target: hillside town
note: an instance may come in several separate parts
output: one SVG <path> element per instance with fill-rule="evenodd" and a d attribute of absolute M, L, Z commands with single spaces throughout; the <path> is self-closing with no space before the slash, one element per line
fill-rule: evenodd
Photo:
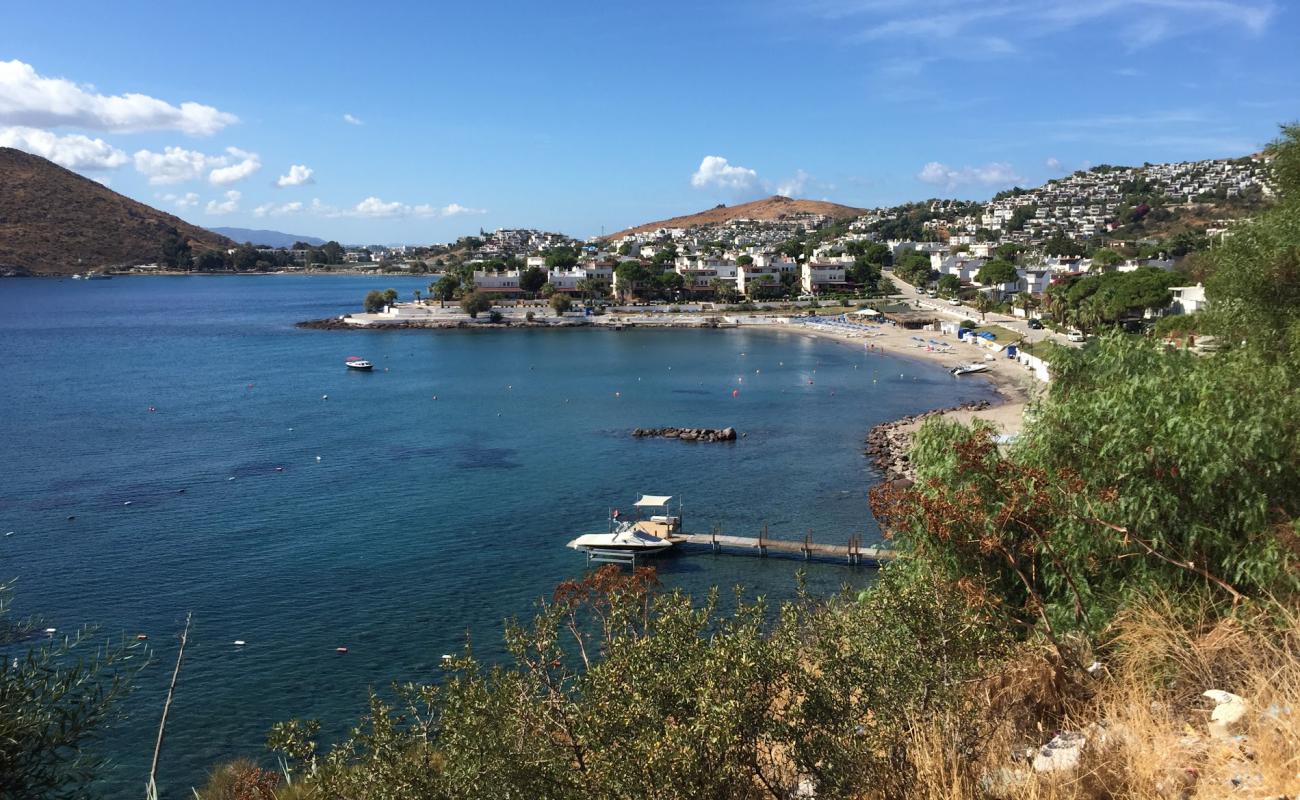
<path fill-rule="evenodd" d="M 584 241 L 536 230 L 503 229 L 428 248 L 346 249 L 343 260 L 362 269 L 441 273 L 455 280 L 455 290 L 444 285 L 445 300 L 473 291 L 501 300 L 560 294 L 587 301 L 691 303 L 866 298 L 892 295 L 903 283 L 930 297 L 1034 320 L 1070 303 L 1068 289 L 1080 280 L 1103 281 L 1129 295 L 1130 307 L 1079 313 L 1069 324 L 1080 329 L 1102 322 L 1134 323 L 1197 309 L 1204 296 L 1194 284 L 1182 285 L 1178 267 L 1231 233 L 1231 226 L 1268 202 L 1272 194 L 1263 156 L 1127 167 L 1100 166 L 1051 181 L 1037 189 L 1009 189 L 985 204 L 946 199 L 835 216 L 802 212 L 796 209 L 775 219 L 749 219 L 739 206 L 731 219 L 699 225 L 649 227 Z M 294 251 L 301 268 L 317 251 Z"/>

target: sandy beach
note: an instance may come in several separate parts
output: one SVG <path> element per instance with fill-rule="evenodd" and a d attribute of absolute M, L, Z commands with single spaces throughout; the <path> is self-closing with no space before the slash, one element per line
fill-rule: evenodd
<path fill-rule="evenodd" d="M 985 409 L 961 409 L 949 411 L 945 416 L 967 425 L 976 418 L 987 421 L 1003 434 L 1014 435 L 1022 431 L 1025 406 L 1042 385 L 1024 368 L 1014 361 L 999 356 L 994 361 L 985 361 L 984 357 L 989 351 L 976 345 L 958 341 L 953 337 L 926 331 L 916 331 L 883 324 L 863 328 L 865 335 L 795 323 L 746 326 L 793 334 L 826 338 L 865 348 L 869 346 L 890 354 L 949 366 L 982 360 L 990 366 L 989 372 L 965 376 L 954 380 L 983 380 L 991 384 L 1000 398 Z M 918 346 L 913 337 L 949 343 L 949 351 Z M 921 425 L 920 421 L 900 425 L 898 430 L 911 434 Z"/>

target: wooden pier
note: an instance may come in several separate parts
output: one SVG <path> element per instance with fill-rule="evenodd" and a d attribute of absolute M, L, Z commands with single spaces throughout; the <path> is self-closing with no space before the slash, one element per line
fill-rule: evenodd
<path fill-rule="evenodd" d="M 897 558 L 896 550 L 873 546 L 863 546 L 859 535 L 851 535 L 845 544 L 814 542 L 811 530 L 800 540 L 774 538 L 769 535 L 766 525 L 756 537 L 726 535 L 716 531 L 705 534 L 685 534 L 669 537 L 676 542 L 694 545 L 707 545 L 716 553 L 737 552 L 754 553 L 765 558 L 769 552 L 796 556 L 808 560 L 819 558 L 842 560 L 851 565 L 878 566 Z"/>

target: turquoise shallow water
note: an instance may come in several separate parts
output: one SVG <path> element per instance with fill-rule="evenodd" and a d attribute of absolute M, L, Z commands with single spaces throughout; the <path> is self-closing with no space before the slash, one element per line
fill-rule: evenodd
<path fill-rule="evenodd" d="M 703 331 L 334 332 L 296 330 L 293 322 L 355 310 L 367 289 L 394 287 L 406 295 L 425 280 L 270 276 L 262 277 L 127 278 L 101 282 L 22 280 L 0 281 L 0 372 L 5 412 L 0 440 L 0 533 L 0 576 L 17 576 L 19 612 L 40 612 L 63 631 L 93 621 L 107 632 L 148 633 L 156 657 L 104 745 L 117 763 L 104 794 L 134 794 L 142 784 L 184 613 L 194 612 L 193 635 L 171 717 L 160 782 L 164 796 L 184 796 L 213 763 L 241 755 L 259 756 L 270 723 L 295 716 L 318 717 L 337 735 L 364 710 L 368 688 L 411 679 L 436 680 L 439 655 L 461 648 L 468 630 L 481 657 L 499 657 L 503 617 L 528 614 L 536 600 L 585 568 L 582 557 L 562 545 L 577 532 L 603 529 L 607 507 L 628 507 L 638 492 L 683 495 L 687 528 L 752 534 L 765 522 L 778 534 L 844 541 L 851 532 L 877 539 L 864 496 L 879 477 L 860 452 L 869 427 L 899 415 L 992 395 L 984 384 L 956 381 L 940 368 L 794 333 Z M 871 569 L 700 553 L 660 561 L 664 585 L 696 592 L 739 584 L 778 601 L 792 595 L 800 568 L 816 592 L 869 583 Z M 631 427 L 660 425 L 735 426 L 747 437 L 726 446 L 632 440 Z M 351 354 L 376 361 L 374 374 L 348 372 L 341 363 Z"/>

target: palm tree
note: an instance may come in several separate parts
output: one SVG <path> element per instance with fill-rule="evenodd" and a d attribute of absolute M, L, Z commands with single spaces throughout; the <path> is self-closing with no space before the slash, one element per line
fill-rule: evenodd
<path fill-rule="evenodd" d="M 975 306 L 981 315 L 981 324 L 986 320 L 986 313 L 994 307 L 995 303 L 989 294 L 981 292 L 977 296 L 975 302 Z"/>
<path fill-rule="evenodd" d="M 417 289 L 413 291 L 415 302 L 418 305 L 421 301 L 422 294 L 421 290 Z"/>
<path fill-rule="evenodd" d="M 1037 306 L 1039 302 L 1027 291 L 1025 292 L 1019 292 L 1013 300 L 1013 304 L 1023 310 L 1028 320 L 1030 310 Z"/>

